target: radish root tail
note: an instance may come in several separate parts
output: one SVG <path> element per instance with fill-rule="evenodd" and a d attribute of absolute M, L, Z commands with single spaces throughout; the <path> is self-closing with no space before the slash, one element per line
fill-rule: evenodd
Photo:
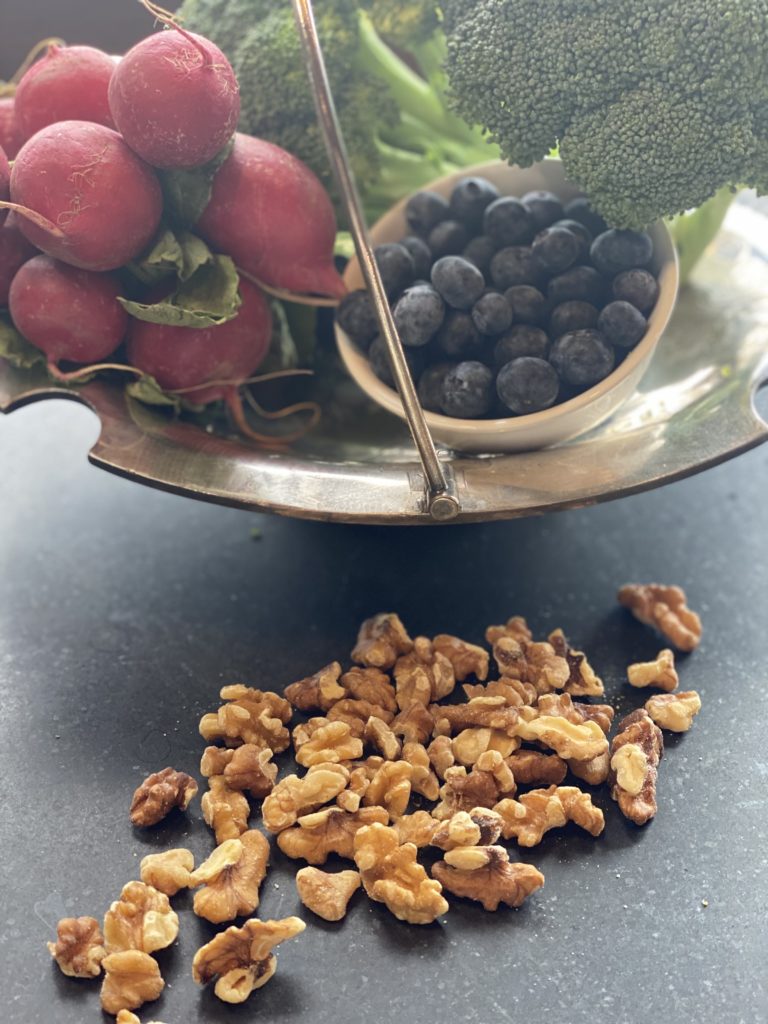
<path fill-rule="evenodd" d="M 60 370 L 56 364 L 49 361 L 47 365 L 48 373 L 55 379 L 63 383 L 73 383 L 100 371 L 113 370 L 127 372 L 139 377 L 143 376 L 143 372 L 129 365 L 113 363 L 102 363 L 92 364 L 67 372 Z"/>
<path fill-rule="evenodd" d="M 56 238 L 61 239 L 65 238 L 65 232 L 51 221 L 35 211 L 15 203 L 4 201 L 0 201 L 0 208 L 11 210 L 19 216 L 28 220 Z"/>
<path fill-rule="evenodd" d="M 267 294 L 279 300 L 300 305 L 323 308 L 336 308 L 339 304 L 339 300 L 334 298 L 294 292 L 266 284 L 255 276 L 237 267 L 238 274 L 257 286 Z"/>

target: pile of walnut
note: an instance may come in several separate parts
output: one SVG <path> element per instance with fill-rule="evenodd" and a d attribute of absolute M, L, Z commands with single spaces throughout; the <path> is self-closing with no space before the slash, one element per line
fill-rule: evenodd
<path fill-rule="evenodd" d="M 489 651 L 450 635 L 411 638 L 396 614 L 379 614 L 363 623 L 346 672 L 337 661 L 276 693 L 235 685 L 221 690 L 222 706 L 202 718 L 199 729 L 207 744 L 200 767 L 209 784 L 201 806 L 218 844 L 209 858 L 195 868 L 192 852 L 181 849 L 144 857 L 140 881 L 129 882 L 105 916 L 103 932 L 94 918 L 65 919 L 50 950 L 64 972 L 80 978 L 104 974 L 101 1006 L 122 1024 L 139 1024 L 131 1011 L 160 995 L 164 985 L 154 953 L 175 941 L 179 921 L 168 900 L 183 888 L 194 889 L 194 913 L 217 925 L 255 912 L 270 856 L 270 844 L 263 832 L 249 826 L 250 798 L 261 802 L 262 825 L 286 856 L 308 862 L 295 876 L 300 902 L 325 920 L 339 921 L 358 887 L 404 922 L 427 925 L 449 911 L 444 892 L 477 901 L 489 912 L 503 903 L 516 908 L 545 882 L 534 866 L 512 860 L 501 839 L 525 848 L 537 846 L 546 832 L 572 822 L 596 837 L 604 830 L 604 814 L 577 785 L 562 785 L 567 774 L 592 786 L 606 782 L 623 815 L 640 826 L 656 815 L 656 774 L 663 750 L 661 729 L 687 731 L 701 704 L 696 692 L 678 693 L 672 650 L 662 650 L 654 662 L 628 666 L 632 686 L 655 686 L 665 691 L 622 720 L 609 744 L 614 708 L 573 698 L 602 698 L 604 687 L 582 652 L 571 649 L 561 629 L 537 643 L 520 616 L 485 631 L 499 677 L 489 682 Z M 277 967 L 273 947 L 305 929 L 299 917 L 275 921 L 250 920 L 220 932 L 194 956 L 193 977 L 202 984 L 214 980 L 217 997 L 238 1004 L 269 980 Z M 678 649 L 691 650 L 701 637 L 701 624 L 679 588 L 635 585 L 622 588 L 618 599 L 642 621 L 658 628 Z M 168 768 L 149 777 L 135 793 L 130 818 L 138 826 L 154 825 L 174 807 L 186 808 L 198 789 L 192 777 Z M 299 772 L 278 780 L 273 755 L 292 746 Z M 355 863 L 355 869 L 329 872 L 320 869 L 331 853 Z M 420 848 L 443 853 L 428 872 L 418 859 Z M 295 710 L 306 718 L 288 731 Z"/>

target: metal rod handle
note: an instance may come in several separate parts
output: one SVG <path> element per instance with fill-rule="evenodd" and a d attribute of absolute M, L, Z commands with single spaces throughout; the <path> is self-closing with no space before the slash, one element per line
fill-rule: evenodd
<path fill-rule="evenodd" d="M 411 377 L 370 241 L 359 195 L 351 168 L 337 115 L 315 22 L 311 0 L 292 0 L 312 83 L 315 102 L 324 139 L 334 173 L 338 183 L 366 285 L 372 296 L 377 317 L 390 359 L 392 371 L 412 435 L 420 457 L 426 480 L 427 506 L 434 519 L 450 520 L 458 514 L 460 506 L 451 484 L 443 471 Z"/>

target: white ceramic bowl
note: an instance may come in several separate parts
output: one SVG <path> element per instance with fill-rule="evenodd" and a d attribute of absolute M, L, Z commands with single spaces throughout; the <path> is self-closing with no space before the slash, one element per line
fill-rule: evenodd
<path fill-rule="evenodd" d="M 671 316 L 678 290 L 678 267 L 676 250 L 666 226 L 657 221 L 649 230 L 654 246 L 654 257 L 650 268 L 659 280 L 660 293 L 656 306 L 650 315 L 646 335 L 611 374 L 598 384 L 569 400 L 537 413 L 499 419 L 459 419 L 431 412 L 424 413 L 434 438 L 453 449 L 481 453 L 525 451 L 549 446 L 586 432 L 606 419 L 633 393 L 649 364 L 656 346 Z M 456 183 L 467 175 L 483 176 L 495 184 L 503 195 L 521 196 L 530 190 L 547 189 L 566 202 L 581 193 L 565 179 L 561 161 L 548 159 L 527 169 L 498 162 L 477 166 L 439 180 L 425 187 L 448 197 Z M 367 358 L 337 325 L 336 336 L 341 356 L 351 376 L 372 399 L 391 412 L 403 418 L 405 414 L 398 393 L 386 385 L 373 373 Z M 408 234 L 404 199 L 382 217 L 369 232 L 373 245 L 396 241 Z M 344 279 L 349 290 L 365 287 L 357 260 L 353 259 L 345 270 Z"/>

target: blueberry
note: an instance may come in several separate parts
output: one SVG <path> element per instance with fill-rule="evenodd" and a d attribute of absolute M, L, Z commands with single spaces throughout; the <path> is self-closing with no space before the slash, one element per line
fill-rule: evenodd
<path fill-rule="evenodd" d="M 548 275 L 555 275 L 561 273 L 573 265 L 578 257 L 582 247 L 579 238 L 566 228 L 552 226 L 545 229 L 537 234 L 532 243 L 532 253 L 536 265 Z"/>
<path fill-rule="evenodd" d="M 394 389 L 395 385 L 391 371 L 386 346 L 383 339 L 379 334 L 371 344 L 368 353 L 371 368 L 376 376 L 384 383 Z M 406 348 L 404 350 L 407 364 L 414 379 L 418 379 L 425 366 L 426 358 L 424 348 Z"/>
<path fill-rule="evenodd" d="M 538 231 L 553 224 L 564 216 L 563 205 L 559 198 L 550 191 L 542 190 L 535 190 L 527 193 L 523 196 L 521 201 L 533 218 L 535 230 Z"/>
<path fill-rule="evenodd" d="M 543 294 L 536 288 L 530 285 L 516 285 L 507 289 L 504 294 L 513 311 L 513 322 L 520 324 L 531 324 L 538 325 L 545 322 L 547 309 L 547 302 Z"/>
<path fill-rule="evenodd" d="M 483 233 L 491 237 L 498 247 L 519 245 L 529 243 L 535 232 L 535 223 L 531 214 L 518 198 L 510 197 L 504 197 L 496 200 L 486 208 L 483 220 Z"/>
<path fill-rule="evenodd" d="M 607 229 L 607 225 L 603 218 L 593 210 L 588 200 L 584 197 L 577 197 L 564 205 L 564 214 L 566 218 L 575 220 L 583 224 L 594 237 Z"/>
<path fill-rule="evenodd" d="M 480 333 L 489 336 L 501 334 L 512 325 L 512 310 L 506 298 L 498 292 L 488 291 L 479 298 L 472 308 L 471 313 L 472 319 Z"/>
<path fill-rule="evenodd" d="M 499 339 L 494 348 L 494 363 L 496 367 L 500 367 L 513 360 L 523 357 L 533 357 L 539 359 L 547 359 L 550 344 L 548 336 L 542 329 L 528 324 L 520 324 L 513 327 Z"/>
<path fill-rule="evenodd" d="M 579 222 L 571 219 L 561 219 L 551 226 L 556 227 L 561 227 L 566 229 L 576 236 L 579 241 L 579 251 L 576 262 L 579 263 L 588 262 L 590 247 L 593 240 L 593 236 L 585 226 Z"/>
<path fill-rule="evenodd" d="M 379 326 L 373 303 L 369 294 L 366 290 L 356 290 L 346 295 L 339 305 L 336 314 L 336 320 L 339 325 L 355 344 L 366 350 L 379 331 Z"/>
<path fill-rule="evenodd" d="M 439 362 L 429 366 L 424 370 L 419 379 L 417 390 L 420 403 L 425 410 L 440 413 L 442 412 L 443 386 L 446 374 L 457 364 L 448 362 Z"/>
<path fill-rule="evenodd" d="M 503 404 L 516 414 L 524 414 L 537 412 L 552 406 L 557 399 L 560 387 L 560 380 L 553 366 L 544 359 L 529 357 L 521 357 L 505 364 L 499 371 L 496 382 L 497 393 Z"/>
<path fill-rule="evenodd" d="M 613 369 L 615 358 L 613 350 L 600 333 L 593 329 L 585 329 L 566 334 L 557 339 L 553 345 L 549 355 L 549 360 L 564 383 L 580 388 L 592 386 L 605 378 Z"/>
<path fill-rule="evenodd" d="M 447 255 L 458 255 L 462 253 L 469 240 L 469 232 L 463 224 L 453 220 L 445 220 L 439 224 L 428 234 L 427 241 L 434 260 Z"/>
<path fill-rule="evenodd" d="M 649 263 L 653 255 L 653 243 L 648 233 L 629 230 L 610 229 L 597 236 L 593 241 L 590 251 L 590 257 L 595 267 L 602 273 L 612 276 L 629 269 L 644 266 Z"/>
<path fill-rule="evenodd" d="M 551 312 L 549 327 L 551 336 L 555 338 L 567 333 L 587 328 L 591 328 L 597 325 L 599 311 L 594 305 L 580 300 L 570 300 L 557 306 Z"/>
<path fill-rule="evenodd" d="M 487 366 L 477 361 L 466 361 L 460 363 L 451 369 L 444 378 L 442 408 L 447 415 L 462 418 L 479 418 L 490 410 L 493 400 L 493 374 Z"/>
<path fill-rule="evenodd" d="M 387 295 L 391 298 L 395 297 L 411 284 L 415 278 L 414 260 L 408 250 L 398 243 L 387 243 L 377 246 L 374 250 L 374 254 Z"/>
<path fill-rule="evenodd" d="M 445 303 L 432 286 L 427 284 L 408 288 L 398 301 L 393 310 L 394 320 L 402 341 L 405 346 L 418 347 L 427 344 L 441 327 L 445 314 Z"/>
<path fill-rule="evenodd" d="M 484 277 L 476 266 L 461 256 L 449 255 L 437 260 L 431 269 L 431 280 L 434 287 L 451 307 L 458 309 L 470 309 L 481 295 L 485 287 Z"/>
<path fill-rule="evenodd" d="M 419 236 L 426 237 L 436 225 L 449 217 L 449 204 L 443 196 L 431 191 L 416 192 L 408 201 L 405 210 L 406 219 L 410 228 Z"/>
<path fill-rule="evenodd" d="M 517 246 L 511 246 L 499 250 L 494 256 L 491 262 L 491 278 L 495 287 L 503 291 L 513 286 L 523 284 L 536 284 L 540 276 L 538 269 L 534 262 L 532 251 L 529 247 Z"/>
<path fill-rule="evenodd" d="M 470 241 L 463 251 L 464 258 L 475 264 L 487 278 L 489 275 L 492 258 L 496 251 L 496 246 L 493 240 L 487 235 L 478 235 Z"/>
<path fill-rule="evenodd" d="M 401 239 L 400 244 L 410 253 L 414 263 L 414 273 L 416 279 L 428 279 L 432 262 L 432 254 L 430 248 L 424 240 L 412 234 Z"/>
<path fill-rule="evenodd" d="M 452 193 L 449 205 L 451 218 L 463 223 L 473 232 L 478 232 L 482 226 L 485 209 L 500 196 L 498 190 L 492 183 L 481 177 L 469 177 L 463 179 L 457 184 Z"/>
<path fill-rule="evenodd" d="M 647 328 L 647 321 L 643 314 L 633 305 L 625 301 L 618 300 L 606 305 L 599 316 L 597 326 L 608 342 L 622 349 L 631 349 L 639 342 L 646 332 Z"/>
<path fill-rule="evenodd" d="M 482 350 L 483 340 L 469 313 L 449 310 L 446 316 L 442 326 L 435 337 L 435 347 L 441 353 L 454 358 L 465 358 L 469 356 L 476 356 Z"/>
<path fill-rule="evenodd" d="M 593 305 L 601 305 L 606 293 L 607 283 L 601 274 L 591 266 L 579 266 L 573 267 L 550 280 L 547 287 L 548 298 L 553 305 L 572 300 L 590 301 Z"/>
<path fill-rule="evenodd" d="M 629 302 L 644 314 L 649 313 L 654 307 L 658 298 L 659 289 L 658 283 L 652 274 L 646 270 L 639 268 L 634 268 L 622 272 L 614 278 L 612 286 L 613 295 L 615 299 Z"/>

